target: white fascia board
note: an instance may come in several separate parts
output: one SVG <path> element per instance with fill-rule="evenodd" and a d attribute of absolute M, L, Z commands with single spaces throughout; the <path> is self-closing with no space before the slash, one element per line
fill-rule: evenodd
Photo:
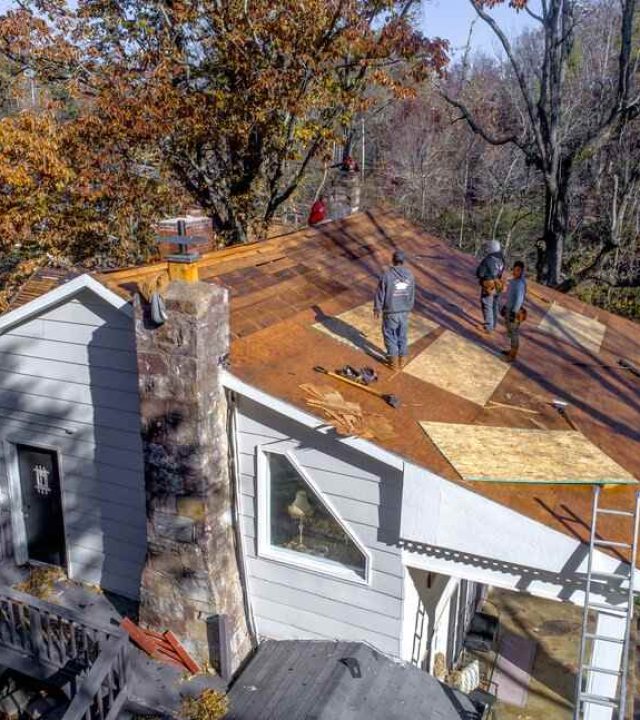
<path fill-rule="evenodd" d="M 88 274 L 83 274 L 61 285 L 33 300 L 19 307 L 0 316 L 0 334 L 6 330 L 24 322 L 56 305 L 69 299 L 83 290 L 89 290 L 113 307 L 130 317 L 133 317 L 133 310 L 129 301 L 124 299 Z"/>
<path fill-rule="evenodd" d="M 301 410 L 289 403 L 273 396 L 239 379 L 226 369 L 222 375 L 222 385 L 229 390 L 233 391 L 298 422 L 303 425 L 322 433 L 327 434 L 335 430 L 333 426 L 309 413 Z M 385 450 L 370 442 L 357 437 L 337 437 L 336 440 L 392 467 L 403 471 L 406 463 L 400 456 Z"/>

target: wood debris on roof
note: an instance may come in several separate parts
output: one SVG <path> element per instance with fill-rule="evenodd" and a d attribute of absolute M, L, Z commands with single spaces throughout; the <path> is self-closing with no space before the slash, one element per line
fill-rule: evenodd
<path fill-rule="evenodd" d="M 395 434 L 392 424 L 387 418 L 381 415 L 363 411 L 359 403 L 346 401 L 340 392 L 329 386 L 319 386 L 311 384 L 305 384 L 300 386 L 306 395 L 306 404 L 313 409 L 321 411 L 325 417 L 341 436 L 356 436 L 366 439 L 388 440 L 394 438 Z"/>
<path fill-rule="evenodd" d="M 464 398 L 479 405 L 485 405 L 501 383 L 509 370 L 509 366 L 497 355 L 486 350 L 480 345 L 450 331 L 446 331 L 410 362 L 405 372 L 460 397 Z"/>
<path fill-rule="evenodd" d="M 636 482 L 631 475 L 586 438 L 582 433 L 575 431 L 557 431 L 430 422 L 421 422 L 421 426 L 437 447 L 465 480 L 486 482 L 557 484 L 561 483 L 598 484 L 627 484 Z"/>

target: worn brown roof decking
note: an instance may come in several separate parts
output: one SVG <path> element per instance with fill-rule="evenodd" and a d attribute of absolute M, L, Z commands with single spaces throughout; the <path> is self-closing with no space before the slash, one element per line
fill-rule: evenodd
<path fill-rule="evenodd" d="M 39 297 L 61 285 L 77 277 L 80 273 L 76 271 L 65 268 L 53 268 L 45 267 L 37 270 L 33 274 L 21 287 L 15 295 L 11 298 L 8 310 L 13 310 Z"/>
<path fill-rule="evenodd" d="M 447 330 L 493 353 L 507 344 L 503 328 L 489 339 L 481 332 L 478 288 L 474 272 L 478 260 L 455 250 L 392 213 L 375 210 L 261 242 L 205 254 L 200 262 L 200 280 L 226 285 L 231 296 L 231 372 L 244 381 L 309 413 L 300 384 L 312 382 L 335 385 L 347 400 L 358 402 L 364 410 L 385 415 L 398 431 L 395 438 L 378 444 L 406 459 L 561 532 L 587 540 L 591 519 L 591 486 L 492 484 L 464 481 L 420 428 L 420 421 L 568 430 L 567 422 L 548 404 L 553 397 L 569 401 L 571 418 L 584 435 L 636 478 L 640 477 L 640 379 L 616 366 L 620 357 L 640 365 L 640 326 L 530 281 L 528 302 L 529 318 L 523 326 L 520 358 L 498 385 L 490 400 L 534 409 L 540 414 L 533 416 L 504 408 L 487 408 L 404 372 L 396 374 L 378 364 L 378 390 L 398 395 L 403 403 L 397 411 L 356 388 L 319 376 L 312 368 L 320 364 L 332 370 L 347 363 L 357 366 L 375 363 L 362 352 L 312 326 L 371 300 L 380 272 L 387 266 L 394 248 L 404 249 L 417 281 L 416 312 L 440 326 L 410 346 L 410 359 L 419 354 Z M 607 328 L 598 354 L 537 329 L 553 301 L 568 309 L 597 320 Z M 101 280 L 121 294 L 136 292 L 137 281 L 163 269 L 161 264 L 101 275 Z M 605 488 L 602 505 L 631 509 L 635 491 L 633 486 Z M 628 539 L 619 521 L 608 518 L 598 522 L 607 539 Z"/>

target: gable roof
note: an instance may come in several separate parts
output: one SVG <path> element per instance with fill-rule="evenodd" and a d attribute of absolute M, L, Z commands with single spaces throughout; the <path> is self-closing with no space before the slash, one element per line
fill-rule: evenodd
<path fill-rule="evenodd" d="M 621 357 L 640 365 L 640 326 L 535 283 L 529 282 L 528 321 L 524 324 L 520 360 L 499 378 L 489 398 L 500 403 L 525 407 L 539 414 L 534 416 L 497 405 L 491 408 L 406 373 L 393 373 L 377 363 L 378 389 L 398 395 L 403 403 L 396 411 L 360 390 L 319 376 L 313 369 L 317 364 L 332 369 L 346 365 L 376 364 L 360 350 L 313 326 L 331 324 L 332 317 L 371 302 L 378 278 L 396 247 L 406 250 L 418 284 L 415 317 L 438 326 L 409 347 L 413 358 L 445 335 L 496 355 L 505 337 L 488 338 L 481 333 L 478 285 L 474 273 L 477 260 L 452 248 L 392 212 L 373 211 L 264 241 L 204 254 L 199 263 L 200 280 L 228 287 L 231 300 L 231 372 L 238 381 L 309 417 L 314 414 L 300 385 L 311 383 L 334 386 L 347 400 L 359 403 L 364 410 L 382 416 L 395 428 L 395 437 L 372 441 L 389 456 L 400 457 L 555 529 L 586 541 L 591 523 L 592 490 L 589 486 L 493 484 L 464 480 L 419 426 L 421 421 L 515 428 L 569 429 L 566 421 L 549 404 L 554 397 L 569 402 L 572 418 L 581 432 L 634 477 L 640 477 L 640 380 L 616 365 Z M 552 304 L 596 321 L 605 329 L 601 347 L 596 352 L 539 329 Z M 165 262 L 100 275 L 100 280 L 122 296 L 132 296 L 140 282 L 166 269 Z M 636 489 L 619 486 L 606 490 L 608 506 L 630 509 Z M 619 524 L 612 517 L 598 522 L 609 539 L 627 541 Z M 372 444 L 358 439 L 358 447 Z"/>
<path fill-rule="evenodd" d="M 52 307 L 69 299 L 83 290 L 88 290 L 112 306 L 128 315 L 132 315 L 132 311 L 129 301 L 114 292 L 101 282 L 86 274 L 79 275 L 72 272 L 53 269 L 43 269 L 34 274 L 11 301 L 8 311 L 0 315 L 0 333 L 46 311 Z"/>
<path fill-rule="evenodd" d="M 466 695 L 444 685 L 419 668 L 393 661 L 372 648 L 361 643 L 304 640 L 292 641 L 267 640 L 260 644 L 256 654 L 229 691 L 230 707 L 227 720 L 266 720 L 270 718 L 315 718 L 319 720 L 370 720 L 375 717 L 390 720 L 407 720 L 417 718 L 428 720 L 479 720 L 480 715 Z"/>

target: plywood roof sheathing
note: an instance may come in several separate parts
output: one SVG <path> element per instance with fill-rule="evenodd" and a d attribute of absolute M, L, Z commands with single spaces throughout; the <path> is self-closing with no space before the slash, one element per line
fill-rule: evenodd
<path fill-rule="evenodd" d="M 496 483 L 567 484 L 627 484 L 635 482 L 634 477 L 587 439 L 582 433 L 574 431 L 557 431 L 517 428 L 496 427 L 430 422 L 421 422 L 421 427 L 464 480 Z"/>

